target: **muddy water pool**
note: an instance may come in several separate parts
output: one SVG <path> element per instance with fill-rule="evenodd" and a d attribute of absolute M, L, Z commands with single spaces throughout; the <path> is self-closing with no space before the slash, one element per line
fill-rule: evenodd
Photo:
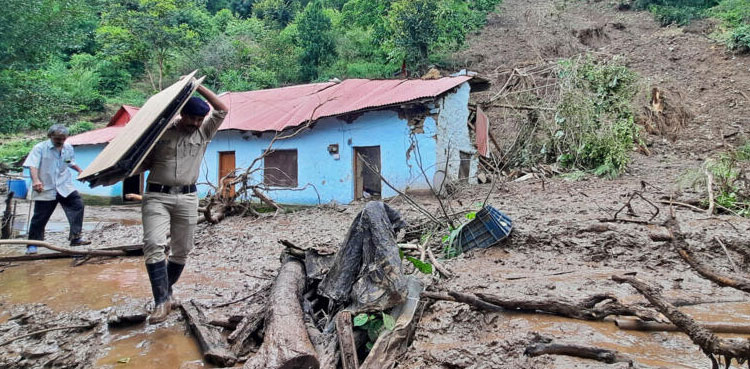
<path fill-rule="evenodd" d="M 4 304 L 21 304 L 42 303 L 54 311 L 65 312 L 84 310 L 98 310 L 123 303 L 127 299 L 136 298 L 147 301 L 151 294 L 145 268 L 140 258 L 126 258 L 99 264 L 92 263 L 73 267 L 70 259 L 27 262 L 7 268 L 0 274 L 0 300 Z M 170 326 L 141 324 L 131 327 L 111 330 L 105 338 L 106 346 L 95 368 L 179 368 L 185 362 L 192 362 L 190 368 L 209 367 L 202 363 L 200 349 L 182 320 Z M 10 318 L 3 312 L 0 316 L 0 323 Z"/>

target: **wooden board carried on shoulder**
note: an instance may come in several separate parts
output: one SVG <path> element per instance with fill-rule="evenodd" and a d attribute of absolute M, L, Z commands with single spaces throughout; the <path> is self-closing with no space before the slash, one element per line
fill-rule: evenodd
<path fill-rule="evenodd" d="M 140 172 L 143 162 L 161 136 L 169 128 L 169 124 L 202 82 L 203 78 L 197 79 L 193 78 L 197 71 L 193 72 L 156 94 L 151 96 L 119 134 L 102 150 L 88 167 L 78 176 L 79 180 L 88 182 L 91 188 L 101 185 L 111 185 L 135 174 Z"/>

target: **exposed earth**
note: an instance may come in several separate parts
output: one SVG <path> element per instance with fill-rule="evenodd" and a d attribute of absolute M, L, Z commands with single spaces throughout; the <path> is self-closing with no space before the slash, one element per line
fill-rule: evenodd
<path fill-rule="evenodd" d="M 706 19 L 684 28 L 658 26 L 647 12 L 619 11 L 611 2 L 589 2 L 505 0 L 480 34 L 471 36 L 468 49 L 458 54 L 458 62 L 495 82 L 496 71 L 590 52 L 621 56 L 626 64 L 642 77 L 645 85 L 670 92 L 695 115 L 673 140 L 658 136 L 647 136 L 649 155 L 633 151 L 628 171 L 613 181 L 590 176 L 576 182 L 557 177 L 478 185 L 460 189 L 450 200 L 453 211 L 476 210 L 489 194 L 487 202 L 512 218 L 514 227 L 511 237 L 502 244 L 485 250 L 474 250 L 442 263 L 455 274 L 455 278 L 423 277 L 432 291 L 483 292 L 522 299 L 567 299 L 577 301 L 598 293 L 612 293 L 625 302 L 649 304 L 632 287 L 609 280 L 612 275 L 633 272 L 641 279 L 662 288 L 663 295 L 672 301 L 703 302 L 680 309 L 698 320 L 750 323 L 750 298 L 736 289 L 722 288 L 698 275 L 666 241 L 654 241 L 668 231 L 661 225 L 670 215 L 670 207 L 657 201 L 671 197 L 683 201 L 702 197 L 703 190 L 677 186 L 687 171 L 699 169 L 705 159 L 745 142 L 750 123 L 750 57 L 733 55 L 710 38 L 714 25 Z M 536 333 L 560 342 L 614 349 L 631 357 L 639 367 L 709 368 L 710 360 L 682 333 L 620 331 L 610 322 L 586 322 L 541 314 L 485 313 L 460 303 L 441 301 L 428 304 L 421 317 L 410 350 L 398 360 L 398 368 L 626 368 L 628 363 L 609 364 L 564 356 L 527 357 L 522 354 Z M 245 297 L 270 285 L 279 267 L 280 239 L 292 240 L 296 245 L 338 247 L 363 203 L 329 205 L 259 219 L 231 217 L 216 225 L 199 225 L 194 252 L 176 292 L 180 298 L 201 300 L 210 305 Z M 93 260 L 74 268 L 69 261 L 36 261 L 0 265 L 0 342 L 41 327 L 85 324 L 98 318 L 110 306 L 135 299 L 146 305 L 150 294 L 146 274 L 139 258 Z M 166 323 L 155 328 L 140 326 L 130 333 L 106 331 L 100 327 L 80 333 L 48 332 L 43 340 L 25 339 L 0 347 L 0 368 L 64 367 L 178 367 L 201 367 L 195 347 L 165 346 L 151 351 L 186 353 L 154 366 L 103 361 L 112 340 L 136 337 L 147 345 L 159 345 L 158 332 L 181 331 L 184 321 L 174 312 Z M 712 215 L 682 207 L 672 209 L 696 257 L 718 272 L 731 276 L 748 273 L 748 265 L 738 249 L 746 248 L 749 220 L 731 215 Z M 139 243 L 140 224 L 105 223 L 90 232 L 90 238 L 101 247 Z M 84 303 L 58 303 L 73 291 L 60 291 L 56 284 L 36 288 L 35 282 L 73 278 L 79 267 L 83 275 L 114 276 L 118 278 L 80 279 L 74 286 L 83 291 L 95 291 L 102 298 Z M 639 197 L 632 201 L 633 214 L 619 217 L 649 223 L 609 222 L 637 190 L 660 210 L 652 220 L 653 206 Z M 133 220 L 137 207 L 90 209 L 87 218 L 118 219 L 119 212 Z M 414 225 L 427 219 L 399 197 L 385 200 Z M 434 214 L 441 213 L 435 198 L 418 195 L 415 199 Z M 496 123 L 501 113 L 489 110 L 496 138 L 509 134 Z M 495 83 L 489 91 L 474 94 L 473 101 L 483 101 L 500 87 Z M 222 309 L 223 314 L 263 300 L 259 298 Z M 40 277 L 47 270 L 67 269 L 60 278 Z M 48 239 L 64 245 L 65 233 L 50 233 Z M 21 253 L 23 248 L 4 247 L 3 254 Z M 728 257 L 714 237 L 729 245 Z M 431 243 L 436 251 L 441 250 L 437 236 Z M 728 258 L 740 269 L 735 272 Z"/>

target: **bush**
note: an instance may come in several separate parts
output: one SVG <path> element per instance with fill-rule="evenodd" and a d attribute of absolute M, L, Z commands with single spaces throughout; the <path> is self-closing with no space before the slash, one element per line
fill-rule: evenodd
<path fill-rule="evenodd" d="M 35 144 L 41 140 L 33 139 L 11 139 L 7 142 L 4 142 L 0 147 L 0 167 L 5 167 L 15 171 L 20 171 L 22 162 L 31 150 Z"/>
<path fill-rule="evenodd" d="M 750 51 L 750 25 L 747 25 L 736 28 L 731 31 L 727 45 L 730 49 L 735 50 L 746 53 Z"/>
<path fill-rule="evenodd" d="M 90 122 L 84 121 L 80 121 L 68 127 L 70 137 L 71 136 L 76 135 L 84 132 L 89 131 L 95 128 L 94 124 Z"/>
<path fill-rule="evenodd" d="M 693 20 L 705 17 L 708 9 L 718 4 L 718 0 L 635 0 L 634 7 L 638 9 L 648 9 L 659 23 L 664 26 L 672 24 L 681 25 L 685 25 L 689 23 Z"/>

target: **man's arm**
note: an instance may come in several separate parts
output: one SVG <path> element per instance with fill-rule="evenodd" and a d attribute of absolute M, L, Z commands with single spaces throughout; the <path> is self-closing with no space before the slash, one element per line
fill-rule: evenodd
<path fill-rule="evenodd" d="M 38 168 L 36 167 L 29 167 L 31 177 L 32 181 L 32 189 L 38 192 L 42 192 L 44 188 L 44 186 L 42 182 L 39 177 Z"/>
<path fill-rule="evenodd" d="M 76 164 L 72 164 L 74 165 L 69 166 L 73 169 L 78 172 L 79 175 L 83 170 Z"/>
<path fill-rule="evenodd" d="M 215 94 L 209 89 L 202 85 L 198 85 L 197 92 L 203 96 L 207 101 L 215 110 L 224 111 L 224 112 L 228 111 L 228 107 L 220 100 L 216 94 Z"/>
<path fill-rule="evenodd" d="M 40 192 L 44 190 L 44 186 L 39 176 L 39 167 L 41 166 L 42 154 L 42 149 L 41 144 L 38 144 L 33 147 L 23 164 L 23 166 L 29 168 L 32 181 L 32 187 L 34 191 Z"/>
<path fill-rule="evenodd" d="M 200 85 L 197 90 L 208 102 L 213 107 L 213 111 L 209 115 L 203 122 L 200 129 L 205 137 L 211 139 L 218 130 L 226 115 L 228 108 L 213 92 L 204 86 Z"/>

